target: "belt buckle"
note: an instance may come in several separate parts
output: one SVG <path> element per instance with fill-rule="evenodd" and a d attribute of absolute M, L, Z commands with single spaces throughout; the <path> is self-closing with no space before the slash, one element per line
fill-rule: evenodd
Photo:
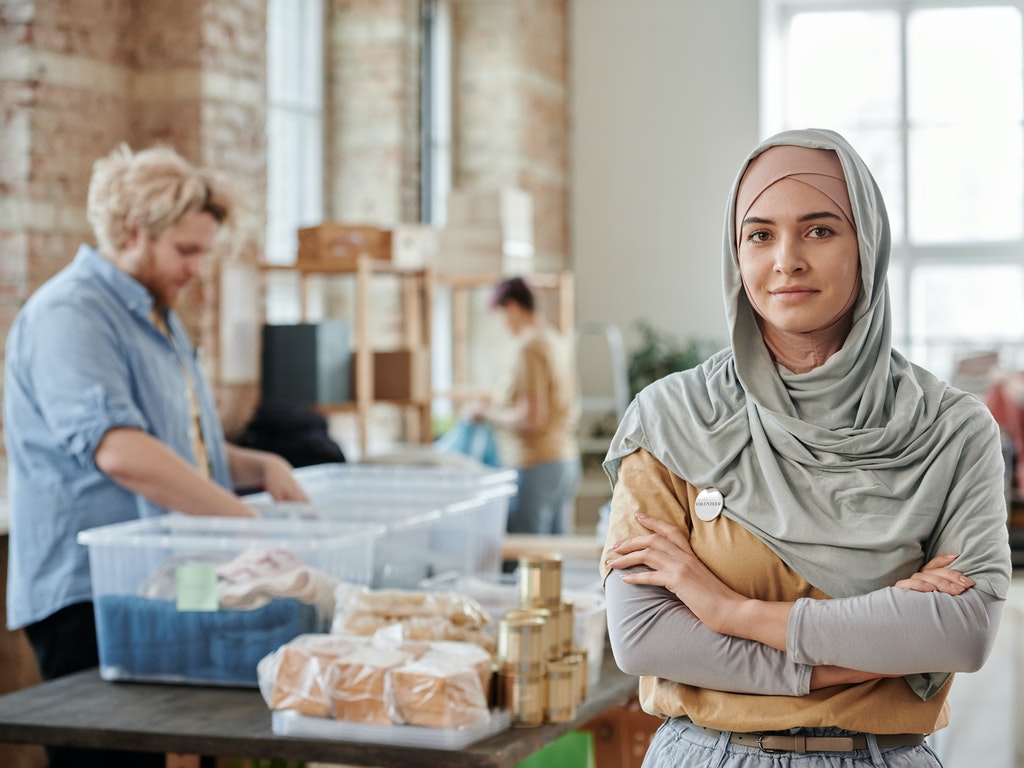
<path fill-rule="evenodd" d="M 757 745 L 760 751 L 767 754 L 781 754 L 787 750 L 771 749 L 764 746 L 763 740 L 771 734 L 767 734 L 761 733 L 758 738 Z"/>

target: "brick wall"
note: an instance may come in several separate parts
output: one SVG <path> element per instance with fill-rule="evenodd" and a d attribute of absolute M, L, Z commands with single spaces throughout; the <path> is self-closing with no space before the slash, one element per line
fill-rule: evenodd
<path fill-rule="evenodd" d="M 338 221 L 390 224 L 419 220 L 419 98 L 420 17 L 418 0 L 331 0 L 329 7 L 327 84 L 328 164 L 328 215 Z"/>
<path fill-rule="evenodd" d="M 0 342 L 20 305 L 39 284 L 69 261 L 79 241 L 92 239 L 83 214 L 91 163 L 123 140 L 138 148 L 157 142 L 169 143 L 189 159 L 232 175 L 246 196 L 240 231 L 220 257 L 254 263 L 262 252 L 265 193 L 265 0 L 0 0 L 0 245 Z M 454 120 L 453 181 L 456 186 L 522 186 L 535 195 L 537 266 L 544 270 L 568 267 L 567 32 L 568 0 L 453 0 Z M 326 217 L 338 220 L 389 223 L 417 220 L 419 207 L 420 18 L 418 0 L 327 0 Z M 218 337 L 219 300 L 214 269 L 179 306 L 187 326 L 203 350 L 213 382 L 219 384 L 220 345 L 234 341 Z M 244 421 L 257 393 L 252 384 L 216 387 L 229 435 Z"/>
<path fill-rule="evenodd" d="M 85 219 L 85 201 L 92 162 L 123 141 L 136 148 L 167 142 L 189 159 L 235 177 L 248 196 L 241 237 L 221 257 L 256 261 L 261 249 L 265 182 L 265 3 L 261 0 L 148 0 L 144 3 L 119 0 L 1 0 L 0 11 L 0 124 L 4 137 L 0 168 L 0 339 L 4 338 L 17 309 L 38 285 L 70 261 L 79 242 L 93 240 Z M 211 274 L 180 306 L 185 323 L 211 362 L 210 378 L 217 379 L 217 308 Z M 252 400 L 252 387 L 217 392 L 229 412 L 236 397 Z"/>
<path fill-rule="evenodd" d="M 453 186 L 520 186 L 534 196 L 536 258 L 539 271 L 554 271 L 569 268 L 568 215 L 568 0 L 453 0 L 454 137 Z"/>

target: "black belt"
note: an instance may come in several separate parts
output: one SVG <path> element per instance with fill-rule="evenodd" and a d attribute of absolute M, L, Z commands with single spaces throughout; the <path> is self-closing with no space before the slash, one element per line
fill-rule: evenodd
<path fill-rule="evenodd" d="M 785 735 L 765 733 L 749 733 L 731 732 L 729 742 L 736 744 L 757 748 L 766 753 L 791 752 L 802 754 L 809 752 L 847 752 L 868 749 L 868 738 L 863 734 L 828 736 Z M 878 747 L 894 747 L 919 745 L 924 743 L 925 737 L 920 734 L 882 734 L 875 736 Z M 691 723 L 693 726 L 715 737 L 720 737 L 723 731 Z"/>

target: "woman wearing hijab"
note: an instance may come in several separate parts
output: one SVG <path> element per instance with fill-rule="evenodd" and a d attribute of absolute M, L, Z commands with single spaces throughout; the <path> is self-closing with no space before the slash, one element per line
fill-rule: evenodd
<path fill-rule="evenodd" d="M 644 766 L 758 766 L 803 753 L 803 766 L 938 766 L 923 737 L 949 723 L 947 697 L 953 672 L 978 670 L 990 651 L 1009 584 L 1010 569 L 999 430 L 983 404 L 909 362 L 891 348 L 891 321 L 886 280 L 891 238 L 883 199 L 866 165 L 842 137 L 830 131 L 804 130 L 777 134 L 752 151 L 732 188 L 725 226 L 724 287 L 732 345 L 693 370 L 670 375 L 644 389 L 628 408 L 604 463 L 615 488 L 604 560 L 611 645 L 620 668 L 639 677 L 643 709 L 666 718 L 648 752 Z"/>

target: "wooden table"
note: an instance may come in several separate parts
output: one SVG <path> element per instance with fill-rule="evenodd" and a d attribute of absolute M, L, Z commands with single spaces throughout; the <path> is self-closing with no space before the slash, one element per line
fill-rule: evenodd
<path fill-rule="evenodd" d="M 511 767 L 563 734 L 627 702 L 636 690 L 636 679 L 619 671 L 606 651 L 600 679 L 571 722 L 510 729 L 458 751 L 436 750 L 274 735 L 271 730 L 271 714 L 257 689 L 246 689 L 103 681 L 95 668 L 0 697 L 0 742 L 23 742 L 57 746 L 150 751 L 178 755 L 202 755 L 326 762 L 365 766 L 460 768 Z"/>

